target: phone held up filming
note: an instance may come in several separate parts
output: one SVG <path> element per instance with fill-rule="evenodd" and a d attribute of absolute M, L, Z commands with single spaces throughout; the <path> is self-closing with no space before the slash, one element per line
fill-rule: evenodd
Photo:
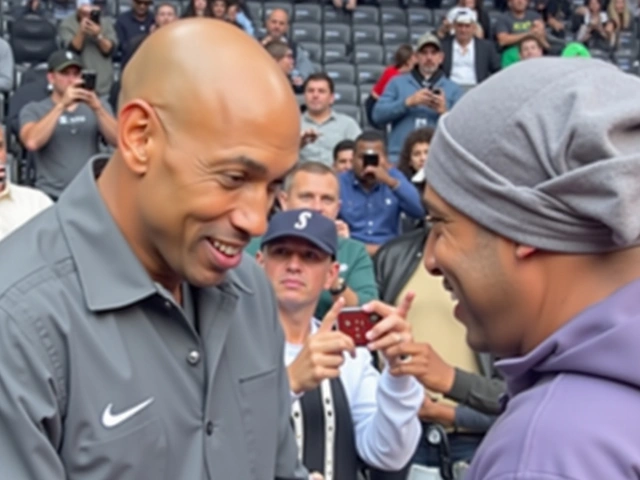
<path fill-rule="evenodd" d="M 382 318 L 376 312 L 367 312 L 359 307 L 348 307 L 341 310 L 337 318 L 337 329 L 352 338 L 356 347 L 366 346 L 369 342 L 365 336 Z"/>

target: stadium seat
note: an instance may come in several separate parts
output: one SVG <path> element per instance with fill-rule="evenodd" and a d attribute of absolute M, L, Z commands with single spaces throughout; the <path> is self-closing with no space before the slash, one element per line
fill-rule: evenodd
<path fill-rule="evenodd" d="M 422 36 L 426 33 L 435 31 L 435 27 L 429 26 L 415 26 L 410 28 L 409 32 L 410 38 L 410 43 L 415 44 L 419 39 Z"/>
<path fill-rule="evenodd" d="M 407 11 L 408 23 L 409 27 L 418 26 L 430 26 L 434 25 L 432 12 L 428 9 L 424 8 L 408 8 Z"/>
<path fill-rule="evenodd" d="M 405 11 L 403 9 L 396 7 L 381 7 L 381 25 L 407 25 L 407 19 Z"/>
<path fill-rule="evenodd" d="M 320 5 L 310 4 L 295 4 L 294 7 L 293 22 L 311 22 L 320 24 L 322 20 L 322 9 Z"/>
<path fill-rule="evenodd" d="M 375 64 L 382 65 L 384 62 L 384 50 L 382 46 L 378 45 L 356 45 L 354 48 L 354 63 L 358 65 L 369 64 Z"/>
<path fill-rule="evenodd" d="M 300 42 L 300 45 L 307 51 L 312 62 L 321 63 L 322 61 L 322 54 L 323 50 L 321 44 L 316 42 Z"/>
<path fill-rule="evenodd" d="M 26 15 L 21 18 L 11 23 L 10 39 L 9 42 L 13 52 L 14 60 L 15 64 L 34 64 L 46 62 L 51 54 L 58 49 L 57 32 L 55 25 L 43 17 L 36 15 Z"/>
<path fill-rule="evenodd" d="M 364 45 L 381 44 L 382 37 L 379 25 L 354 25 L 353 30 L 353 45 Z"/>
<path fill-rule="evenodd" d="M 322 39 L 322 26 L 318 23 L 294 23 L 291 28 L 291 33 L 292 39 L 296 42 L 315 42 L 320 43 Z"/>
<path fill-rule="evenodd" d="M 335 90 L 335 101 L 334 105 L 346 105 L 357 106 L 358 104 L 359 96 L 357 87 L 355 85 L 343 84 L 337 84 Z"/>
<path fill-rule="evenodd" d="M 342 43 L 346 45 L 351 45 L 351 27 L 345 24 L 333 23 L 327 24 L 326 21 L 324 25 L 323 40 L 324 43 Z"/>
<path fill-rule="evenodd" d="M 263 20 L 263 5 L 259 2 L 255 2 L 251 1 L 246 4 L 246 7 L 253 19 L 255 23 L 260 24 Z"/>
<path fill-rule="evenodd" d="M 433 21 L 434 25 L 439 26 L 448 13 L 448 9 L 435 9 L 432 11 L 433 17 Z"/>
<path fill-rule="evenodd" d="M 332 64 L 325 65 L 324 70 L 327 74 L 333 80 L 335 84 L 343 83 L 344 84 L 355 84 L 356 77 L 355 68 L 352 64 L 346 63 L 334 63 Z"/>
<path fill-rule="evenodd" d="M 391 45 L 396 46 L 410 41 L 409 32 L 407 27 L 402 25 L 384 25 L 382 32 L 382 41 L 383 45 Z"/>
<path fill-rule="evenodd" d="M 364 6 L 358 6 L 352 15 L 352 20 L 354 25 L 375 25 L 379 24 L 379 9 L 373 6 L 362 5 Z"/>
<path fill-rule="evenodd" d="M 323 44 L 323 50 L 322 63 L 324 64 L 339 63 L 347 61 L 346 45 L 344 43 L 340 44 L 335 43 Z"/>
<path fill-rule="evenodd" d="M 333 23 L 350 24 L 350 17 L 345 13 L 341 11 L 335 9 L 334 5 L 326 5 L 323 9 L 323 21 L 325 24 L 329 23 Z"/>
<path fill-rule="evenodd" d="M 343 104 L 337 104 L 333 106 L 334 110 L 338 112 L 349 116 L 353 118 L 360 124 L 361 122 L 361 116 L 360 109 L 357 105 Z"/>
<path fill-rule="evenodd" d="M 357 65 L 357 80 L 359 85 L 368 84 L 375 84 L 378 80 L 382 74 L 385 69 L 385 66 L 378 64 L 373 65 Z"/>

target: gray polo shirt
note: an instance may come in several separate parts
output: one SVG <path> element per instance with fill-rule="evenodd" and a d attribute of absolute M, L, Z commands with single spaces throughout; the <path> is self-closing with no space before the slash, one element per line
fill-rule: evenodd
<path fill-rule="evenodd" d="M 302 131 L 310 129 L 314 129 L 321 134 L 316 141 L 304 147 L 300 152 L 300 161 L 318 161 L 323 163 L 328 166 L 333 166 L 333 150 L 336 144 L 343 140 L 354 140 L 361 134 L 361 129 L 357 122 L 351 117 L 347 115 L 332 111 L 330 117 L 322 123 L 317 123 L 309 117 L 307 113 L 303 114 L 301 120 L 301 127 Z"/>
<path fill-rule="evenodd" d="M 86 164 L 88 159 L 100 152 L 99 144 L 100 132 L 98 120 L 93 110 L 86 103 L 78 103 L 75 109 L 61 114 L 49 140 L 44 146 L 34 153 L 36 168 L 36 177 L 35 186 L 49 195 L 57 198 L 78 173 Z M 50 96 L 40 101 L 28 103 L 20 112 L 19 120 L 21 129 L 28 123 L 37 122 L 47 115 L 55 105 Z M 102 104 L 106 111 L 112 114 L 112 110 L 108 103 L 101 98 Z"/>
<path fill-rule="evenodd" d="M 302 479 L 308 475 L 299 464 L 290 422 L 290 396 L 283 356 L 284 341 L 271 288 L 262 271 L 249 256 L 217 288 L 185 288 L 185 309 L 180 306 L 150 279 L 110 216 L 97 190 L 95 180 L 106 160 L 95 160 L 86 167 L 63 194 L 58 203 L 3 241 L 0 257 L 0 477 L 15 480 L 249 480 Z M 197 315 L 199 333 L 193 328 Z"/>

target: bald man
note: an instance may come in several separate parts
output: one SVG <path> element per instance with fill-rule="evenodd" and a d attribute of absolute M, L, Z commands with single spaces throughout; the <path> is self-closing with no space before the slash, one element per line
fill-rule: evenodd
<path fill-rule="evenodd" d="M 288 45 L 293 53 L 295 69 L 293 73 L 294 77 L 300 76 L 304 80 L 316 70 L 312 63 L 308 52 L 301 46 L 288 37 L 289 29 L 289 14 L 283 9 L 276 8 L 270 14 L 265 22 L 266 35 L 262 38 L 261 43 L 265 46 L 274 41 L 280 41 Z"/>
<path fill-rule="evenodd" d="M 118 126 L 118 148 L 110 160 L 92 160 L 61 196 L 57 204 L 3 241 L 0 275 L 0 462 L 3 478 L 26 480 L 172 480 L 213 479 L 262 480 L 307 478 L 307 472 L 299 465 L 291 428 L 289 388 L 282 358 L 284 342 L 271 289 L 261 269 L 242 250 L 251 237 L 265 232 L 267 215 L 280 181 L 297 160 L 300 127 L 297 103 L 281 71 L 261 46 L 238 28 L 213 19 L 188 19 L 163 27 L 145 40 L 124 71 Z M 246 62 L 262 73 L 258 76 L 246 76 Z M 200 48 L 216 53 L 202 57 Z"/>

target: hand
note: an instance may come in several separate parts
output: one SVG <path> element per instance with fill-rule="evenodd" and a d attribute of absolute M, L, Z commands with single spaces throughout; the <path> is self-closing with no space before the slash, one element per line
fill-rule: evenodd
<path fill-rule="evenodd" d="M 448 405 L 442 404 L 433 400 L 426 394 L 422 405 L 418 413 L 419 419 L 425 422 L 437 423 L 447 427 L 452 426 L 455 422 L 455 407 Z"/>
<path fill-rule="evenodd" d="M 344 361 L 344 352 L 348 351 L 355 358 L 355 345 L 352 339 L 344 333 L 332 330 L 338 314 L 344 305 L 344 299 L 340 298 L 333 305 L 323 319 L 318 331 L 314 334 L 308 337 L 302 349 L 296 358 L 287 368 L 291 391 L 297 394 L 315 389 L 325 378 L 338 378 L 340 374 L 340 368 Z"/>
<path fill-rule="evenodd" d="M 438 89 L 436 93 L 432 91 L 429 91 L 429 98 L 426 106 L 437 112 L 440 116 L 441 115 L 447 112 L 446 102 L 446 97 L 444 92 L 442 89 Z"/>
<path fill-rule="evenodd" d="M 303 148 L 307 145 L 314 142 L 318 139 L 319 135 L 319 134 L 316 130 L 312 129 L 307 129 L 309 130 L 306 130 L 301 133 L 300 144 L 300 148 Z"/>
<path fill-rule="evenodd" d="M 103 106 L 95 91 L 83 89 L 80 89 L 84 92 L 81 95 L 81 101 L 85 102 L 95 113 Z"/>
<path fill-rule="evenodd" d="M 338 236 L 342 238 L 349 238 L 350 236 L 350 230 L 348 224 L 341 220 L 336 220 L 335 223 Z"/>
<path fill-rule="evenodd" d="M 423 106 L 429 106 L 428 104 L 431 99 L 431 93 L 427 88 L 422 88 L 406 98 L 405 103 L 407 107 L 413 107 L 422 105 Z"/>
<path fill-rule="evenodd" d="M 372 176 L 378 181 L 392 188 L 396 188 L 399 181 L 391 176 L 386 168 L 383 163 L 381 158 L 380 163 L 376 166 L 370 165 L 364 168 L 363 173 L 365 176 L 368 175 Z"/>
<path fill-rule="evenodd" d="M 265 46 L 273 40 L 271 36 L 270 35 L 266 35 L 261 41 L 261 43 L 264 47 Z"/>
<path fill-rule="evenodd" d="M 309 476 L 309 480 L 324 480 L 324 479 L 323 475 L 318 472 L 311 472 Z"/>
<path fill-rule="evenodd" d="M 366 346 L 372 351 L 380 351 L 390 366 L 403 361 L 398 355 L 393 353 L 393 347 L 406 342 L 412 342 L 411 326 L 406 320 L 407 315 L 411 307 L 415 294 L 411 292 L 404 297 L 399 307 L 395 307 L 376 300 L 361 306 L 364 311 L 377 313 L 382 318 L 365 336 L 370 343 Z"/>
<path fill-rule="evenodd" d="M 390 372 L 394 375 L 412 375 L 428 390 L 447 395 L 453 386 L 455 378 L 455 368 L 444 361 L 440 355 L 427 343 L 406 342 L 390 348 L 390 355 L 398 357 L 403 355 L 406 360 L 391 366 Z"/>
<path fill-rule="evenodd" d="M 87 97 L 86 92 L 88 91 L 81 87 L 82 83 L 82 79 L 78 79 L 74 84 L 69 86 L 65 91 L 60 101 L 65 109 L 69 107 L 75 103 L 82 101 L 86 101 Z"/>
<path fill-rule="evenodd" d="M 101 26 L 93 22 L 87 17 L 82 19 L 80 26 L 83 33 L 93 37 L 97 37 L 101 32 Z"/>

